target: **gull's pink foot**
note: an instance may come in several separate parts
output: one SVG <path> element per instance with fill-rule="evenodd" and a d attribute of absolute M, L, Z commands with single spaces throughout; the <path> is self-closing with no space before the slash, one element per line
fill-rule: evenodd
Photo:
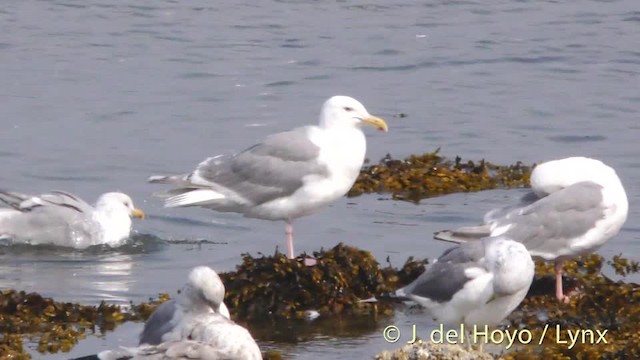
<path fill-rule="evenodd" d="M 317 260 L 313 258 L 306 257 L 304 260 L 305 267 L 306 266 L 311 267 L 316 265 L 317 264 Z"/>
<path fill-rule="evenodd" d="M 561 293 L 560 294 L 556 293 L 556 297 L 558 301 L 558 302 L 562 303 L 567 304 L 570 302 L 570 297 Z"/>

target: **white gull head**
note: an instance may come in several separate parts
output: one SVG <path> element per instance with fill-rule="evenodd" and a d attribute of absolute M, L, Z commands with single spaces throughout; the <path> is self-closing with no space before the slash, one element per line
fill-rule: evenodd
<path fill-rule="evenodd" d="M 523 289 L 528 289 L 530 286 L 534 277 L 535 265 L 526 247 L 521 243 L 501 237 L 491 238 L 486 240 L 485 254 L 488 268 L 494 276 L 494 291 L 499 295 L 513 294 Z"/>
<path fill-rule="evenodd" d="M 359 127 L 364 124 L 372 126 L 383 131 L 388 131 L 388 127 L 384 120 L 371 115 L 361 103 L 355 99 L 347 96 L 334 96 L 325 101 L 322 107 L 319 120 L 319 127 L 327 129 L 329 128 L 344 127 L 352 128 Z"/>
<path fill-rule="evenodd" d="M 101 225 L 103 237 L 100 242 L 110 245 L 118 245 L 123 240 L 128 238 L 130 234 L 132 224 L 131 217 L 144 218 L 144 213 L 142 210 L 135 208 L 132 200 L 128 195 L 118 192 L 109 192 L 100 196 L 96 202 L 93 216 L 93 220 L 98 222 Z"/>
<path fill-rule="evenodd" d="M 230 320 L 230 313 L 223 301 L 224 300 L 225 288 L 218 274 L 213 270 L 206 266 L 197 266 L 189 273 L 188 281 L 183 290 L 182 302 L 188 302 L 188 307 L 195 309 L 209 308 Z"/>

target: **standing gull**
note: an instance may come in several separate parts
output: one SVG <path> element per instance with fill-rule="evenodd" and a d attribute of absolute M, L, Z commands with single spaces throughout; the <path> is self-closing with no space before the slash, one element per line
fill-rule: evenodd
<path fill-rule="evenodd" d="M 10 238 L 15 241 L 33 244 L 50 244 L 81 249 L 89 246 L 103 244 L 114 246 L 119 246 L 129 237 L 132 224 L 131 217 L 144 218 L 144 212 L 134 207 L 132 199 L 124 193 L 112 192 L 101 195 L 93 207 L 79 197 L 70 193 L 58 191 L 37 195 L 28 195 L 15 192 L 0 191 L 0 201 L 10 206 L 12 209 L 4 208 L 0 210 L 0 236 Z"/>
<path fill-rule="evenodd" d="M 521 244 L 505 237 L 485 238 L 480 241 L 464 243 L 447 250 L 413 282 L 395 293 L 397 297 L 414 301 L 426 308 L 436 321 L 452 325 L 461 324 L 468 326 L 494 326 L 501 322 L 519 305 L 526 295 L 533 280 L 535 266 L 526 248 Z"/>
<path fill-rule="evenodd" d="M 186 285 L 176 301 L 160 305 L 147 321 L 140 338 L 140 345 L 135 348 L 122 348 L 115 350 L 104 351 L 96 355 L 75 359 L 80 360 L 96 359 L 103 360 L 136 359 L 192 359 L 211 360 L 215 359 L 252 360 L 262 359 L 261 351 L 249 332 L 243 327 L 230 320 L 228 311 L 223 302 L 225 288 L 217 273 L 209 267 L 199 266 L 191 271 Z"/>
<path fill-rule="evenodd" d="M 247 217 L 271 220 L 282 220 L 286 222 L 285 231 L 289 258 L 294 258 L 293 237 L 293 219 L 314 213 L 347 193 L 356 180 L 364 161 L 366 150 L 366 141 L 361 125 L 369 125 L 386 132 L 388 128 L 384 120 L 369 114 L 363 105 L 355 99 L 344 96 L 333 96 L 322 105 L 318 126 L 306 126 L 268 136 L 261 142 L 233 156 L 218 156 L 205 159 L 191 174 L 170 176 L 151 176 L 148 182 L 173 184 L 178 187 L 164 194 L 166 207 L 200 206 L 223 212 L 233 212 L 240 213 Z"/>
<path fill-rule="evenodd" d="M 556 284 L 556 296 L 559 302 L 567 302 L 570 298 L 563 293 L 562 282 L 562 270 L 564 261 L 582 254 L 593 252 L 618 233 L 627 218 L 628 210 L 628 200 L 623 186 L 614 169 L 597 160 L 583 157 L 571 157 L 563 159 L 551 161 L 538 165 L 531 174 L 531 192 L 525 195 L 517 205 L 492 210 L 484 216 L 485 225 L 464 227 L 453 231 L 446 230 L 435 234 L 436 239 L 457 242 L 472 240 L 479 237 L 504 235 L 524 244 L 532 255 L 555 262 Z"/>

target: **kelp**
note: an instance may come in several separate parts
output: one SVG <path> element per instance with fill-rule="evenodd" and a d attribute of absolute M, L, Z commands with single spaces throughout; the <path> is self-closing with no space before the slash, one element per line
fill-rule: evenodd
<path fill-rule="evenodd" d="M 526 329 L 531 332 L 533 340 L 528 344 L 516 344 L 510 349 L 494 356 L 506 359 L 535 359 L 539 358 L 560 359 L 601 359 L 640 358 L 640 285 L 624 281 L 624 276 L 640 271 L 640 265 L 619 255 L 606 262 L 601 256 L 593 254 L 566 262 L 565 290 L 572 296 L 569 304 L 560 304 L 554 297 L 553 265 L 536 260 L 536 277 L 527 296 L 521 305 L 508 319 L 510 331 Z M 365 316 L 376 321 L 376 315 L 384 314 L 385 322 L 395 309 L 389 302 L 368 303 L 360 301 L 374 296 L 379 298 L 415 279 L 424 269 L 425 261 L 410 259 L 399 269 L 379 264 L 369 252 L 341 244 L 331 249 L 314 252 L 318 264 L 312 267 L 305 266 L 302 259 L 288 259 L 282 254 L 255 257 L 244 255 L 242 264 L 234 271 L 220 274 L 227 287 L 226 302 L 236 320 L 249 323 L 268 320 L 275 321 L 304 319 L 312 309 L 325 318 L 348 315 Z M 68 351 L 80 340 L 89 335 L 109 331 L 125 321 L 141 321 L 147 318 L 157 305 L 169 297 L 165 294 L 148 302 L 125 308 L 104 303 L 94 306 L 58 302 L 35 293 L 29 293 L 7 290 L 0 293 L 0 354 L 2 358 L 23 359 L 31 358 L 22 345 L 26 341 L 37 344 L 37 350 L 42 353 Z M 569 331 L 587 334 L 584 341 L 580 340 L 573 346 L 567 343 Z M 623 279 L 614 280 L 603 274 L 602 269 L 606 263 Z M 410 352 L 405 348 L 403 357 L 393 357 L 393 352 L 386 355 L 390 359 L 411 359 L 407 354 L 425 354 L 425 352 Z M 264 355 L 276 359 L 282 355 L 272 350 Z M 432 348 L 444 359 L 444 350 Z M 606 330 L 604 341 L 597 337 Z M 455 360 L 465 353 L 456 351 Z M 592 339 L 586 330 L 590 330 L 595 334 Z"/>
<path fill-rule="evenodd" d="M 341 244 L 329 250 L 322 250 L 312 254 L 318 263 L 314 266 L 307 266 L 299 259 L 289 259 L 283 254 L 277 252 L 273 255 L 256 257 L 243 253 L 243 261 L 234 272 L 220 274 L 226 288 L 225 302 L 231 310 L 234 317 L 251 321 L 267 317 L 278 319 L 303 319 L 308 317 L 309 312 L 314 311 L 321 316 L 328 316 L 340 314 L 367 313 L 389 314 L 393 311 L 390 303 L 374 304 L 359 301 L 395 289 L 399 284 L 406 283 L 423 271 L 424 261 L 416 261 L 409 259 L 401 269 L 395 270 L 389 265 L 383 269 L 370 252 Z"/>
<path fill-rule="evenodd" d="M 464 162 L 460 157 L 456 157 L 453 161 L 439 155 L 439 150 L 419 155 L 411 155 L 403 160 L 395 159 L 388 154 L 376 164 L 363 167 L 356 182 L 347 195 L 353 197 L 366 193 L 391 193 L 394 199 L 416 202 L 422 199 L 451 193 L 479 191 L 492 189 L 528 187 L 532 166 L 526 166 L 520 162 L 510 165 L 498 165 L 482 160 L 476 162 L 469 160 Z"/>
<path fill-rule="evenodd" d="M 157 305 L 169 297 L 165 294 L 161 294 L 157 300 L 151 299 L 150 302 L 133 306 L 125 310 L 122 306 L 108 304 L 104 302 L 97 306 L 90 306 L 67 302 L 57 302 L 52 299 L 36 293 L 27 293 L 23 291 L 5 290 L 0 293 L 0 358 L 29 359 L 29 355 L 24 348 L 23 341 L 26 337 L 31 343 L 37 343 L 37 350 L 42 353 L 67 352 L 88 334 L 103 333 L 113 329 L 118 325 L 126 321 L 146 319 Z"/>

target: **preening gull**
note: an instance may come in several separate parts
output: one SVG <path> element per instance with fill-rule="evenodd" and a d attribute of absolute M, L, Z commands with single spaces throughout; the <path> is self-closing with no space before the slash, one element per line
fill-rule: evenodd
<path fill-rule="evenodd" d="M 531 174 L 531 192 L 525 195 L 517 205 L 492 210 L 484 216 L 485 225 L 464 227 L 453 231 L 446 230 L 435 234 L 435 239 L 457 242 L 472 240 L 479 237 L 504 235 L 524 244 L 532 255 L 555 262 L 556 282 L 556 298 L 563 303 L 570 299 L 563 293 L 562 282 L 562 273 L 563 261 L 582 254 L 593 252 L 618 233 L 627 218 L 628 210 L 628 200 L 623 186 L 614 169 L 597 160 L 583 157 L 572 157 L 539 164 Z"/>
<path fill-rule="evenodd" d="M 245 360 L 262 359 L 262 357 L 253 357 L 241 355 L 235 356 L 229 356 L 225 350 L 221 350 L 215 346 L 203 342 L 190 340 L 164 342 L 158 345 L 144 345 L 134 348 L 127 348 L 123 347 L 117 350 L 112 350 L 104 351 L 98 354 L 74 359 L 75 360 Z"/>
<path fill-rule="evenodd" d="M 129 237 L 132 224 L 131 217 L 143 218 L 145 214 L 142 210 L 135 208 L 132 200 L 128 195 L 118 192 L 111 192 L 100 195 L 94 207 L 77 196 L 67 192 L 55 191 L 38 195 L 28 195 L 15 192 L 0 191 L 0 201 L 12 207 L 0 209 L 0 237 L 10 238 L 16 242 L 35 244 L 51 244 L 81 249 L 92 245 L 105 244 L 112 246 L 119 246 Z"/>
<path fill-rule="evenodd" d="M 76 359 L 118 360 L 123 359 L 198 359 L 205 360 L 222 359 L 255 360 L 262 359 L 261 351 L 255 341 L 246 329 L 230 320 L 228 310 L 223 302 L 225 290 L 222 282 L 217 273 L 209 267 L 200 266 L 192 269 L 187 283 L 176 301 L 164 304 L 157 308 L 146 323 L 140 338 L 140 345 L 135 348 L 122 348 L 115 350 L 104 351 L 96 355 Z"/>
<path fill-rule="evenodd" d="M 353 98 L 342 96 L 333 96 L 322 105 L 318 126 L 306 126 L 268 136 L 261 142 L 233 156 L 218 156 L 205 159 L 191 174 L 170 176 L 151 176 L 148 182 L 174 184 L 177 188 L 164 193 L 166 207 L 200 206 L 223 212 L 237 212 L 247 217 L 271 220 L 284 220 L 286 224 L 285 230 L 289 259 L 294 257 L 292 224 L 294 219 L 314 213 L 347 193 L 356 180 L 364 161 L 366 150 L 366 140 L 360 126 L 369 125 L 386 132 L 389 128 L 383 119 L 370 115 L 362 104 Z"/>
<path fill-rule="evenodd" d="M 464 324 L 468 326 L 494 326 L 501 322 L 519 305 L 526 295 L 532 282 L 534 274 L 534 264 L 528 251 L 522 244 L 505 237 L 495 237 L 473 242 L 463 243 L 446 251 L 413 282 L 395 293 L 397 297 L 414 301 L 426 308 L 436 321 L 446 324 Z"/>
<path fill-rule="evenodd" d="M 140 345 L 144 344 L 157 345 L 164 341 L 181 339 L 179 328 L 190 322 L 192 317 L 197 317 L 204 313 L 216 317 L 221 316 L 230 321 L 230 315 L 228 309 L 223 301 L 224 295 L 224 286 L 218 274 L 210 268 L 205 266 L 200 266 L 195 268 L 190 272 L 188 280 L 177 299 L 167 301 L 158 306 L 146 322 L 140 337 Z"/>

